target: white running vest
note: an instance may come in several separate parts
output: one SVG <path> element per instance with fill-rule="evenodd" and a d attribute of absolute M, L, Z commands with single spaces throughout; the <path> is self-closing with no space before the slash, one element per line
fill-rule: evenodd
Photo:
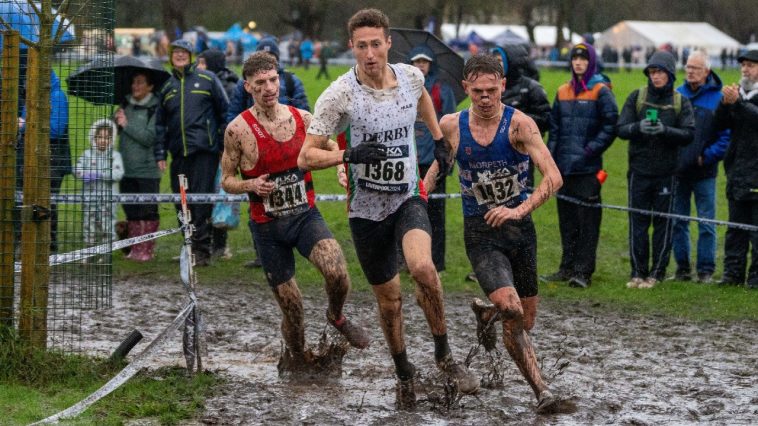
<path fill-rule="evenodd" d="M 350 132 L 349 145 L 354 148 L 364 142 L 377 141 L 387 147 L 387 159 L 377 164 L 349 164 L 349 178 L 350 190 L 348 216 L 352 218 L 362 218 L 380 222 L 394 212 L 409 198 L 420 194 L 417 158 L 414 135 L 414 125 L 417 114 L 418 98 L 413 96 L 408 79 L 404 71 L 390 64 L 399 84 L 391 97 L 384 97 L 380 100 L 368 93 L 359 83 L 354 72 L 349 73 L 348 80 L 352 94 L 348 110 L 350 119 Z"/>

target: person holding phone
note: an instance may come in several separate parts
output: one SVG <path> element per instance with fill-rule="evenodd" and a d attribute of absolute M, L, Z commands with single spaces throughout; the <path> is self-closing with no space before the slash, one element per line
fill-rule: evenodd
<path fill-rule="evenodd" d="M 679 149 L 693 140 L 695 125 L 693 109 L 689 100 L 674 89 L 676 61 L 671 53 L 659 50 L 653 54 L 643 72 L 648 80 L 646 85 L 632 92 L 626 100 L 618 120 L 617 129 L 619 138 L 629 140 L 628 200 L 631 208 L 656 212 L 672 213 L 675 188 L 674 172 L 676 168 Z M 629 216 L 631 278 L 626 288 L 651 288 L 664 279 L 671 252 L 673 222 L 670 218 L 631 212 Z M 651 254 L 649 233 L 651 224 L 653 228 Z"/>

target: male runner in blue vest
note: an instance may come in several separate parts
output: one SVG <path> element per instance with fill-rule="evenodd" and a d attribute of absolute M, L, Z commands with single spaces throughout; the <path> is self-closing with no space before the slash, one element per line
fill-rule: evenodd
<path fill-rule="evenodd" d="M 489 55 L 475 55 L 465 64 L 463 85 L 472 102 L 470 109 L 442 117 L 440 127 L 452 153 L 458 163 L 464 214 L 464 240 L 467 254 L 482 289 L 494 305 L 486 305 L 476 298 L 472 305 L 478 321 L 478 334 L 487 351 L 493 349 L 496 341 L 494 327 L 488 325 L 494 314 L 502 318 L 505 347 L 532 388 L 538 400 L 537 411 L 542 414 L 554 411 L 559 401 L 549 390 L 541 375 L 536 356 L 528 334 L 535 322 L 538 299 L 536 256 L 536 234 L 530 213 L 550 198 L 562 185 L 561 175 L 543 141 L 539 129 L 529 116 L 500 102 L 505 85 L 503 69 L 497 59 Z M 530 158 L 544 177 L 531 196 L 527 197 L 526 184 Z M 438 168 L 434 163 L 425 178 L 425 186 L 433 188 Z"/>

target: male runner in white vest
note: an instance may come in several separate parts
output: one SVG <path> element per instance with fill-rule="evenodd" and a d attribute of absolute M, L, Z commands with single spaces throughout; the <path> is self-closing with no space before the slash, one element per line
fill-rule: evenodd
<path fill-rule="evenodd" d="M 279 103 L 279 81 L 277 60 L 265 52 L 258 52 L 248 57 L 243 66 L 244 88 L 255 99 L 254 105 L 237 116 L 226 128 L 222 161 L 222 186 L 228 193 L 249 193 L 253 234 L 267 279 L 283 315 L 281 328 L 286 347 L 283 358 L 287 360 L 286 365 L 299 366 L 307 362 L 304 333 L 304 316 L 302 298 L 295 279 L 295 263 L 293 252 L 294 247 L 319 270 L 324 277 L 328 302 L 327 319 L 353 346 L 362 349 L 369 346 L 369 338 L 365 330 L 345 317 L 342 311 L 350 286 L 345 260 L 341 248 L 330 232 L 315 205 L 315 196 L 311 174 L 298 169 L 297 160 L 311 116 L 307 111 Z M 337 143 L 331 142 L 333 149 L 337 149 Z M 238 169 L 244 179 L 237 177 Z"/>
<path fill-rule="evenodd" d="M 536 234 L 530 213 L 550 198 L 562 185 L 561 174 L 542 140 L 540 130 L 529 116 L 500 102 L 505 85 L 502 65 L 492 55 L 475 55 L 465 64 L 463 85 L 472 102 L 470 109 L 444 116 L 440 123 L 446 142 L 458 163 L 464 218 L 464 239 L 466 251 L 481 288 L 495 306 L 487 305 L 477 298 L 472 305 L 478 321 L 478 336 L 485 349 L 492 350 L 497 342 L 493 316 L 497 314 L 502 320 L 505 347 L 534 392 L 538 400 L 537 411 L 542 414 L 555 411 L 560 402 L 549 390 L 541 375 L 536 356 L 528 332 L 534 326 L 538 301 L 536 254 Z M 533 194 L 527 197 L 526 187 L 530 158 L 543 177 Z M 432 189 L 438 172 L 436 164 L 432 164 L 424 182 Z"/>
<path fill-rule="evenodd" d="M 394 361 L 398 379 L 397 394 L 397 408 L 411 408 L 416 405 L 413 381 L 415 369 L 408 359 L 404 340 L 401 291 L 397 260 L 396 241 L 400 240 L 409 271 L 416 284 L 416 298 L 425 315 L 434 339 L 436 365 L 455 382 L 462 393 L 475 393 L 479 386 L 479 379 L 453 359 L 448 343 L 441 283 L 431 256 L 431 227 L 427 213 L 427 193 L 419 176 L 414 139 L 414 125 L 418 112 L 424 119 L 440 149 L 436 150 L 435 158 L 448 158 L 431 98 L 424 88 L 424 75 L 415 67 L 405 64 L 387 65 L 387 54 L 391 45 L 388 17 L 377 9 L 365 9 L 356 13 L 348 22 L 350 44 L 358 65 L 332 83 L 319 98 L 298 163 L 303 170 L 323 169 L 344 163 L 348 165 L 348 215 L 354 243 L 359 261 L 378 301 L 381 326 Z M 330 150 L 329 136 L 347 128 L 350 134 L 347 149 L 337 152 Z"/>

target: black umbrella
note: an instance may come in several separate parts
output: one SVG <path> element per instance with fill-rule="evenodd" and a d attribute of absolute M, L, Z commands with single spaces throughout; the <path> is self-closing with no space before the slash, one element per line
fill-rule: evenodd
<path fill-rule="evenodd" d="M 408 62 L 408 55 L 413 48 L 419 45 L 425 44 L 432 50 L 436 57 L 437 75 L 439 79 L 448 83 L 454 92 L 456 102 L 459 103 L 467 97 L 462 85 L 464 61 L 462 57 L 430 32 L 421 30 L 398 28 L 391 28 L 391 34 L 392 46 L 390 50 L 388 59 L 390 63 Z"/>
<path fill-rule="evenodd" d="M 133 75 L 137 71 L 147 73 L 150 81 L 156 90 L 161 87 L 171 75 L 160 64 L 153 61 L 147 61 L 131 56 L 115 55 L 112 59 L 108 57 L 98 58 L 82 66 L 67 78 L 68 88 L 68 93 L 86 100 L 95 104 L 106 105 L 112 104 L 119 105 L 125 103 L 127 95 L 131 93 L 131 84 Z"/>

